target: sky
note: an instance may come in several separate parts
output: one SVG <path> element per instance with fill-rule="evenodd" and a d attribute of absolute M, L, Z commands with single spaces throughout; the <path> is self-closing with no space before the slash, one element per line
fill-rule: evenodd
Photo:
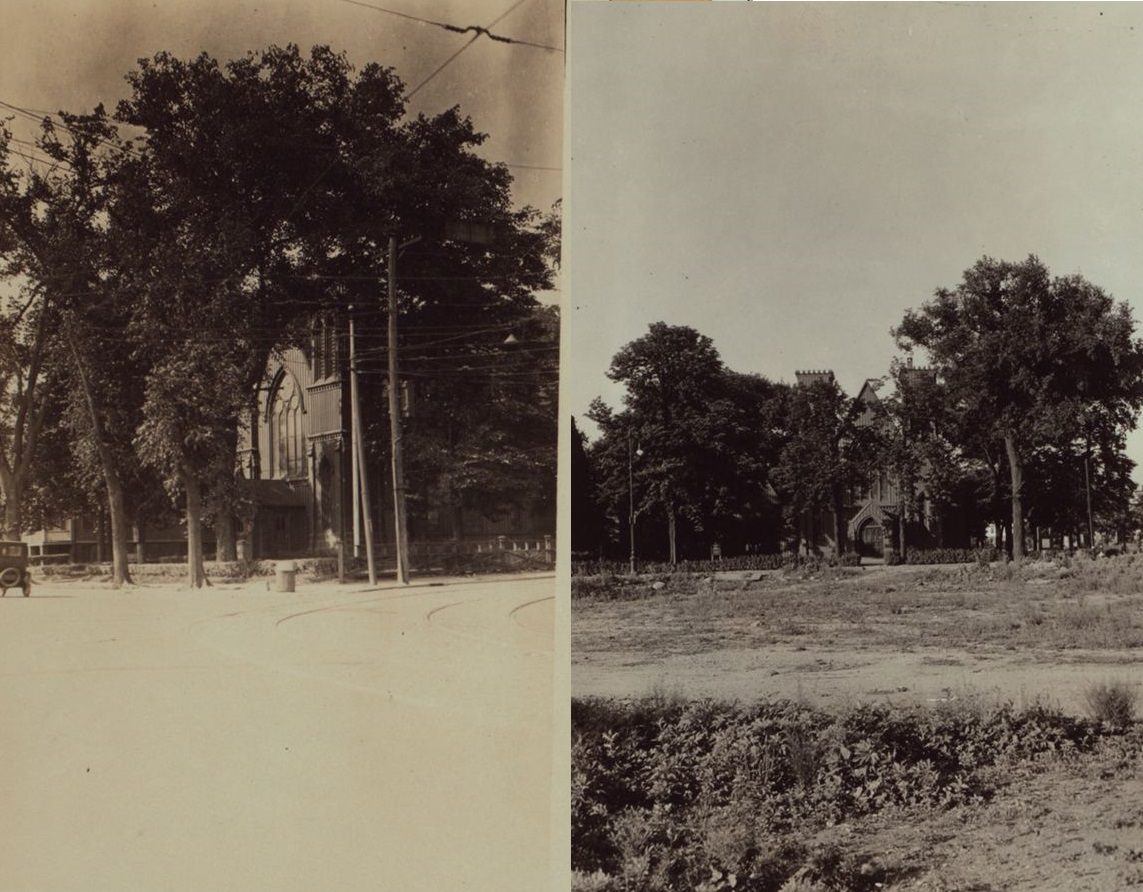
<path fill-rule="evenodd" d="M 491 30 L 495 34 L 561 48 L 565 45 L 563 0 L 381 0 L 374 4 L 330 0 L 5 0 L 0 25 L 0 101 L 36 110 L 85 112 L 101 101 L 110 108 L 127 93 L 124 77 L 140 59 L 164 50 L 186 59 L 205 51 L 223 61 L 275 44 L 295 43 L 305 50 L 322 43 L 344 52 L 357 68 L 374 61 L 392 67 L 411 90 L 472 38 L 369 7 L 374 6 L 460 27 L 487 26 L 511 9 Z M 482 36 L 415 94 L 408 106 L 410 113 L 434 114 L 458 105 L 489 138 L 480 151 L 486 158 L 513 164 L 514 200 L 546 211 L 561 195 L 564 53 L 492 41 Z M 31 139 L 37 126 L 18 115 L 10 124 L 18 138 Z"/>
<path fill-rule="evenodd" d="M 1079 273 L 1143 315 L 1143 8 L 1135 4 L 684 4 L 572 3 L 570 10 L 570 189 L 565 258 L 572 349 L 563 366 L 565 407 L 590 432 L 582 416 L 595 395 L 618 407 L 623 391 L 604 375 L 613 355 L 657 321 L 690 326 L 711 337 L 729 367 L 791 382 L 797 369 L 834 369 L 843 388 L 855 395 L 865 379 L 884 376 L 896 351 L 889 330 L 940 287 L 952 287 L 981 255 L 1018 261 L 1036 253 L 1055 275 Z M 1136 431 L 1129 443 L 1130 456 L 1143 465 L 1143 437 Z"/>

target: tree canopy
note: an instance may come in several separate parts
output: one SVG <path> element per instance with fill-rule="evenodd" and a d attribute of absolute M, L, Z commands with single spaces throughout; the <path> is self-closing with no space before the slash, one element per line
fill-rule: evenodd
<path fill-rule="evenodd" d="M 237 438 L 271 356 L 308 344 L 311 323 L 321 313 L 344 320 L 351 305 L 362 330 L 361 364 L 367 386 L 382 389 L 389 240 L 403 243 L 397 279 L 403 376 L 434 385 L 432 398 L 420 401 L 421 477 L 458 504 L 496 498 L 528 498 L 554 490 L 556 313 L 536 300 L 552 283 L 559 214 L 514 206 L 508 168 L 476 154 L 486 137 L 455 107 L 433 116 L 407 116 L 403 84 L 393 70 L 373 63 L 355 71 L 344 56 L 320 45 L 307 54 L 292 45 L 257 51 L 225 63 L 204 54 L 184 60 L 162 51 L 126 75 L 131 93 L 114 111 L 46 117 L 36 147 L 54 166 L 22 172 L 13 166 L 7 130 L 0 131 L 0 272 L 22 290 L 25 300 L 8 308 L 0 365 L 5 386 L 0 414 L 0 491 L 10 535 L 20 532 L 35 440 L 43 427 L 99 468 L 108 500 L 129 481 L 157 473 L 188 500 L 188 537 L 206 515 L 214 518 L 221 549 L 231 542 Z M 63 426 L 47 415 L 66 406 L 44 400 L 45 380 L 67 384 L 86 420 Z M 454 223 L 479 223 L 497 234 L 495 243 L 477 245 L 449 234 Z M 124 540 L 130 504 L 112 508 L 114 539 Z M 508 450 L 519 460 L 519 476 L 491 458 Z M 546 380 L 538 392 L 525 397 L 527 369 Z M 122 139 L 120 123 L 141 129 L 141 137 Z"/>
<path fill-rule="evenodd" d="M 576 451 L 572 485 L 580 517 L 594 529 L 572 532 L 580 546 L 603 535 L 605 551 L 622 554 L 632 524 L 641 554 L 656 555 L 699 557 L 716 542 L 740 551 L 752 542 L 774 551 L 780 542 L 816 547 L 824 518 L 832 518 L 832 545 L 844 553 L 849 533 L 868 523 L 887 525 L 902 556 L 912 547 L 939 547 L 946 537 L 966 545 L 979 543 L 989 520 L 1019 559 L 1024 551 L 1025 523 L 1058 539 L 1099 530 L 1121 538 L 1138 519 L 1126 439 L 1143 405 L 1143 349 L 1129 308 L 1078 275 L 1053 277 L 1035 256 L 1015 264 L 985 257 L 968 270 L 959 286 L 937 290 L 932 300 L 907 313 L 893 332 L 902 353 L 879 384 L 871 379 L 856 397 L 847 396 L 831 373 L 800 374 L 793 387 L 726 368 L 711 339 L 688 327 L 657 323 L 615 355 L 607 374 L 626 388 L 620 410 L 595 400 L 587 414 L 600 436 Z M 1002 518 L 1004 500 L 1010 502 L 1010 521 Z"/>
<path fill-rule="evenodd" d="M 964 273 L 963 281 L 952 289 L 942 288 L 918 310 L 910 310 L 893 333 L 904 350 L 923 349 L 943 380 L 957 412 L 971 417 L 987 442 L 998 444 L 1005 452 L 1009 466 L 1013 557 L 1024 555 L 1025 467 L 1035 452 L 1058 440 L 1059 431 L 1085 427 L 1085 420 L 1103 412 L 1112 432 L 1133 426 L 1143 401 L 1143 343 L 1136 337 L 1130 309 L 1078 275 L 1054 277 L 1036 256 L 1017 263 L 984 257 Z"/>

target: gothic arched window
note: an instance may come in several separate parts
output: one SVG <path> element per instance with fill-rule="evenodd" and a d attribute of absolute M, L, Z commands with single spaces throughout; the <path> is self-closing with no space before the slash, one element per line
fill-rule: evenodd
<path fill-rule="evenodd" d="M 306 440 L 303 428 L 303 413 L 300 395 L 293 378 L 289 373 L 281 372 L 277 381 L 268 413 L 270 472 L 270 477 L 306 477 Z"/>

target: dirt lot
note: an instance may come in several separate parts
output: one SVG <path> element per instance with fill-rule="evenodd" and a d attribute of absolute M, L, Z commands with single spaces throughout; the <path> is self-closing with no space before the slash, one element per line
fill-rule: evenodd
<path fill-rule="evenodd" d="M 1094 681 L 1143 681 L 1143 565 L 1132 556 L 1063 567 L 1055 564 L 1031 565 L 1019 575 L 1001 567 L 878 567 L 826 570 L 816 578 L 791 578 L 781 574 L 727 574 L 719 578 L 667 580 L 657 592 L 654 579 L 620 587 L 618 598 L 590 591 L 575 598 L 572 618 L 573 695 L 627 698 L 658 694 L 750 700 L 773 697 L 797 697 L 822 706 L 872 700 L 936 702 L 979 695 L 1020 705 L 1040 702 L 1078 713 L 1084 710 L 1084 691 Z"/>
<path fill-rule="evenodd" d="M 1095 682 L 1121 682 L 1138 690 L 1143 682 L 1143 555 L 1104 560 L 983 567 L 875 567 L 827 570 L 800 579 L 776 573 L 686 579 L 665 577 L 632 582 L 579 580 L 573 588 L 573 695 L 621 698 L 797 699 L 834 710 L 862 702 L 935 703 L 970 700 L 1053 706 L 1078 715 L 1087 715 L 1086 693 Z M 823 830 L 815 839 L 849 854 L 891 865 L 892 882 L 877 888 L 932 890 L 1118 890 L 1143 885 L 1143 785 L 1138 730 L 1098 754 L 1028 767 L 1013 774 L 991 802 L 948 810 L 877 814 Z M 825 890 L 808 875 L 788 882 L 784 889 Z"/>

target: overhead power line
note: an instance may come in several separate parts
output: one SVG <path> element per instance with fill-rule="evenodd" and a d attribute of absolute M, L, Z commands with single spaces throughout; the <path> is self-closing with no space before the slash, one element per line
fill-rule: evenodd
<path fill-rule="evenodd" d="M 4 108 L 17 113 L 32 121 L 39 123 L 46 119 L 50 119 L 55 126 L 73 135 L 79 133 L 78 129 L 67 123 L 59 113 L 44 112 L 15 104 L 0 99 L 0 108 Z M 101 137 L 95 137 L 95 141 L 99 144 L 110 148 L 122 151 L 136 158 L 143 158 L 142 154 L 137 150 L 123 143 L 117 143 Z M 114 118 L 109 118 L 114 124 L 121 124 L 126 123 Z"/>
<path fill-rule="evenodd" d="M 29 161 L 54 166 L 62 163 L 55 160 L 31 155 L 11 147 L 7 148 L 9 153 L 23 158 Z"/>
<path fill-rule="evenodd" d="M 455 33 L 463 34 L 472 32 L 476 38 L 482 35 L 494 41 L 531 47 L 556 52 L 564 52 L 564 48 L 492 33 L 489 29 L 505 16 L 502 16 L 487 27 L 472 25 L 463 27 L 448 23 L 420 17 L 399 11 L 358 0 L 340 0 L 342 2 L 409 20 L 422 24 L 440 28 Z"/>
<path fill-rule="evenodd" d="M 527 0 L 517 0 L 514 4 L 482 30 L 475 33 L 473 37 L 447 59 L 407 94 L 409 100 L 436 77 L 461 54 L 475 43 L 479 38 L 482 32 L 486 33 Z"/>
<path fill-rule="evenodd" d="M 540 171 L 562 172 L 562 167 L 557 167 L 525 164 L 509 162 L 502 162 L 506 167 Z"/>

